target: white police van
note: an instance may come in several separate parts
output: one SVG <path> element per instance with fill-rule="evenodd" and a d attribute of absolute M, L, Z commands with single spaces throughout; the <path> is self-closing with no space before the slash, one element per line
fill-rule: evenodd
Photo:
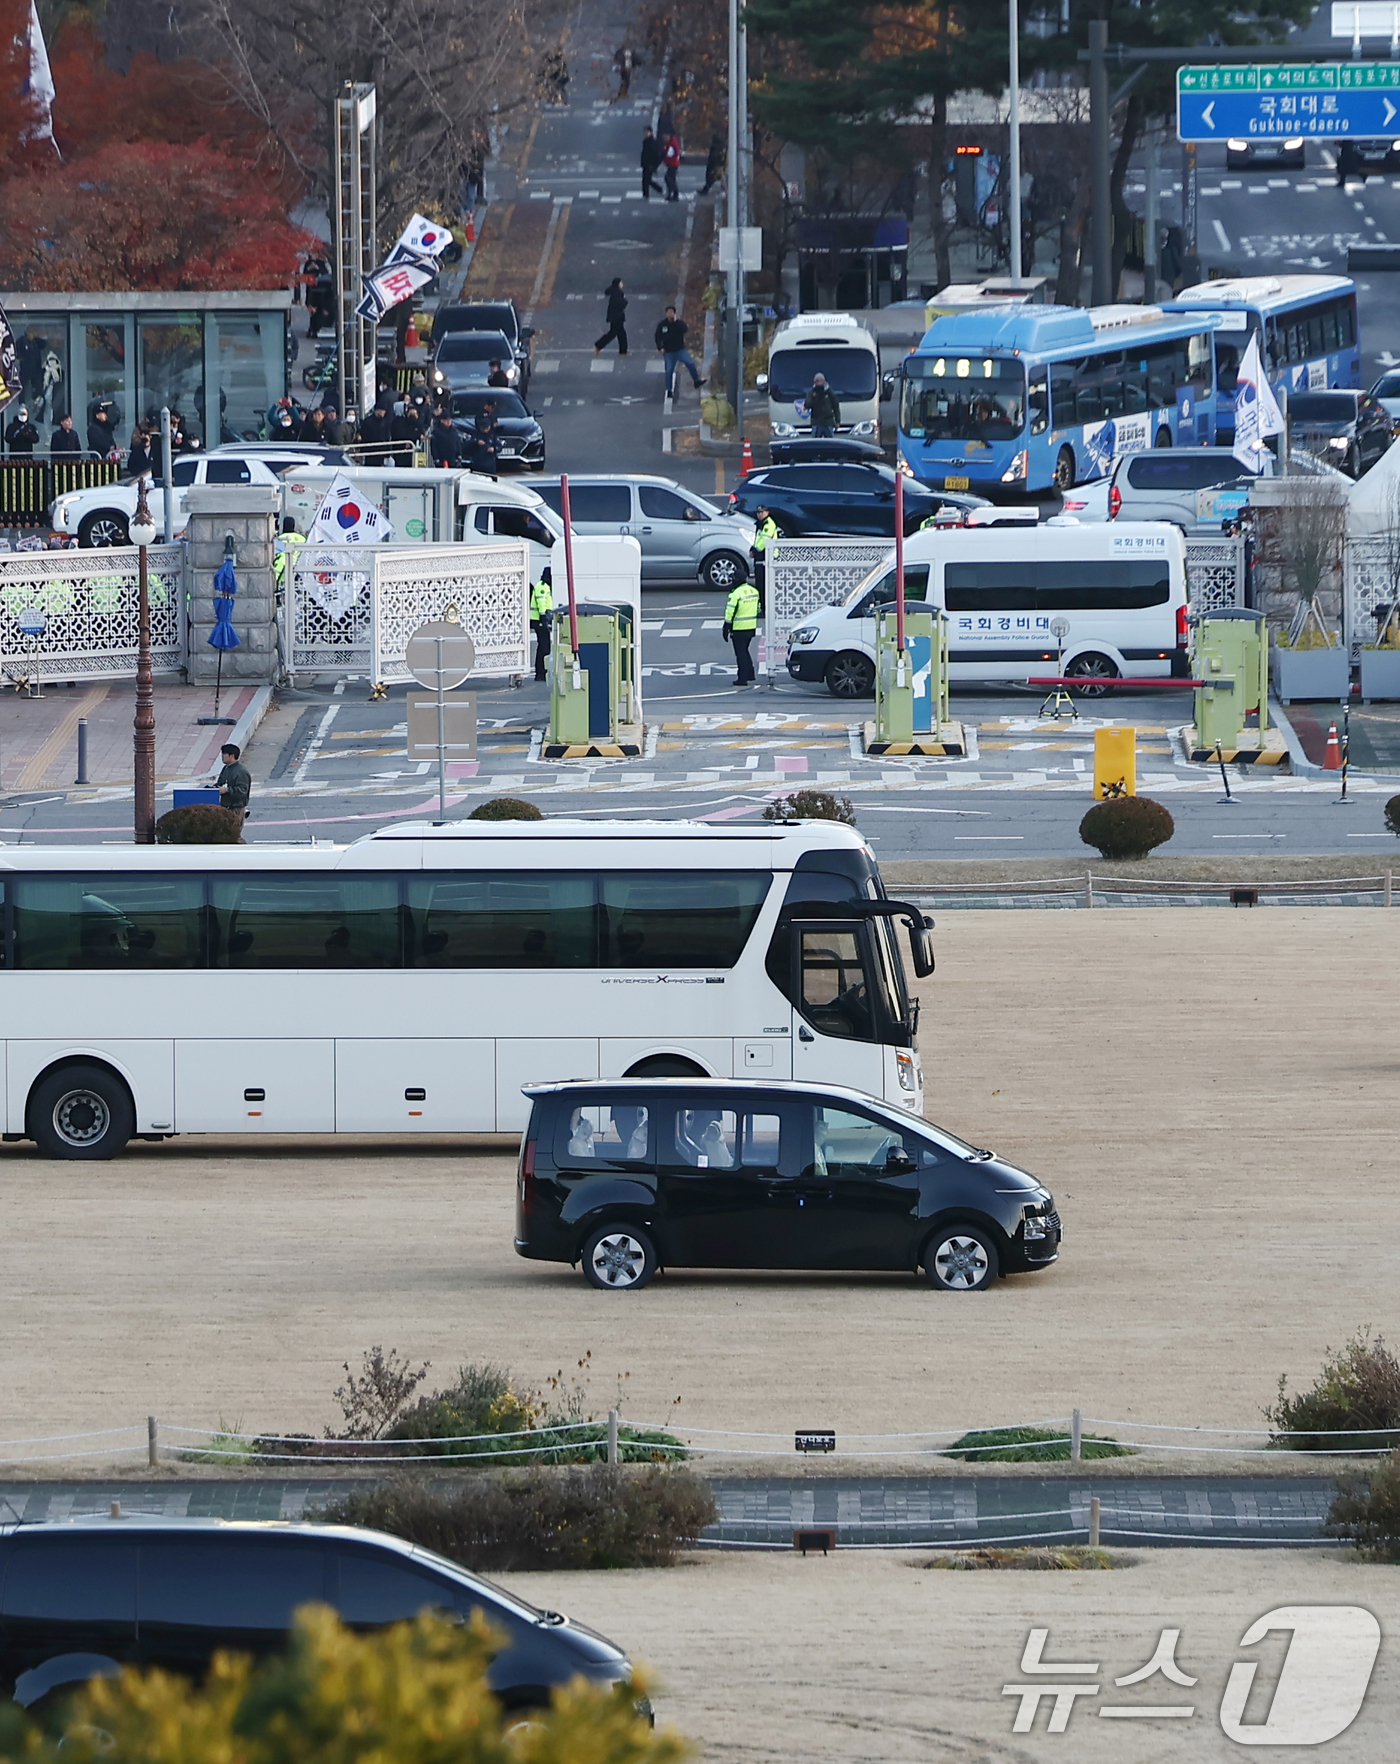
<path fill-rule="evenodd" d="M 1084 680 L 1086 691 L 1113 677 L 1188 677 L 1186 543 L 1180 529 L 1168 523 L 1148 522 L 1085 526 L 1052 522 L 1032 528 L 938 529 L 917 532 L 905 544 L 905 588 L 907 603 L 936 605 L 948 616 L 950 681 L 1018 682 L 1063 671 Z M 797 681 L 824 683 L 836 697 L 868 697 L 875 683 L 875 609 L 895 600 L 894 550 L 838 604 L 819 610 L 794 629 L 789 640 L 788 672 Z"/>

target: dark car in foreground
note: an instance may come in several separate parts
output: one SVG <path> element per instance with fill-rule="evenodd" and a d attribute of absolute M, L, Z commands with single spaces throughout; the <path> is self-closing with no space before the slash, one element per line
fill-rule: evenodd
<path fill-rule="evenodd" d="M 1300 168 L 1305 165 L 1305 142 L 1301 136 L 1250 139 L 1246 138 L 1232 138 L 1227 141 L 1226 164 L 1228 170 L 1246 170 L 1265 167 Z"/>
<path fill-rule="evenodd" d="M 114 1676 L 122 1665 L 152 1666 L 200 1679 L 220 1648 L 264 1656 L 284 1648 L 296 1609 L 309 1603 L 325 1603 L 353 1630 L 373 1631 L 432 1609 L 466 1621 L 477 1610 L 505 1639 L 489 1670 L 489 1685 L 508 1711 L 547 1706 L 552 1691 L 579 1675 L 603 1685 L 630 1678 L 630 1663 L 612 1642 L 554 1612 L 542 1611 L 434 1553 L 379 1532 L 314 1524 L 165 1520 L 136 1517 L 15 1525 L 0 1538 L 0 1676 L 21 1705 L 34 1711 L 94 1677 Z"/>
<path fill-rule="evenodd" d="M 493 402 L 501 433 L 498 458 L 500 464 L 519 464 L 535 471 L 543 471 L 546 459 L 546 447 L 544 431 L 536 415 L 528 409 L 520 395 L 512 390 L 484 389 L 452 394 L 452 412 L 454 423 L 468 442 L 474 440 L 476 419 L 488 401 Z"/>
<path fill-rule="evenodd" d="M 729 496 L 729 511 L 755 518 L 758 507 L 767 506 L 782 536 L 794 537 L 835 534 L 893 537 L 896 469 L 880 462 L 846 460 L 770 466 L 748 474 Z M 906 535 L 915 531 L 942 506 L 993 506 L 981 498 L 935 492 L 906 475 L 904 482 L 904 523 Z"/>
<path fill-rule="evenodd" d="M 1386 452 L 1394 437 L 1393 421 L 1379 400 L 1359 390 L 1337 389 L 1292 393 L 1289 398 L 1288 411 L 1293 446 L 1309 452 L 1354 479 L 1358 478 Z"/>
<path fill-rule="evenodd" d="M 656 1078 L 526 1086 L 533 1105 L 519 1161 L 515 1249 L 523 1257 L 578 1265 L 595 1288 L 634 1291 L 664 1268 L 924 1270 L 930 1285 L 947 1291 L 985 1291 L 1003 1274 L 1044 1268 L 1057 1259 L 1062 1231 L 1052 1195 L 1034 1176 L 910 1114 L 841 1085 Z M 832 928 L 828 1002 L 817 1009 L 828 1034 L 871 1008 L 855 987 L 842 991 L 841 945 L 852 933 Z"/>

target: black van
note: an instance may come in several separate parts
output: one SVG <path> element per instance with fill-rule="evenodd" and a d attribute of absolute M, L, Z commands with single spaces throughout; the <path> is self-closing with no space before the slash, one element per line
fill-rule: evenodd
<path fill-rule="evenodd" d="M 201 1677 L 219 1648 L 266 1656 L 285 1647 L 294 1611 L 311 1602 L 327 1603 L 353 1630 L 370 1631 L 416 1616 L 426 1606 L 468 1619 L 477 1609 L 508 1640 L 489 1669 L 489 1685 L 508 1711 L 547 1706 L 552 1689 L 579 1675 L 605 1685 L 630 1678 L 631 1666 L 616 1645 L 554 1612 L 540 1610 L 434 1554 L 377 1531 L 299 1523 L 176 1521 L 134 1517 L 15 1525 L 0 1536 L 0 1679 L 19 1703 L 34 1710 L 46 1698 L 133 1663 Z"/>
<path fill-rule="evenodd" d="M 947 1291 L 985 1291 L 1004 1273 L 1042 1268 L 1058 1257 L 1061 1230 L 1052 1195 L 1031 1175 L 897 1108 L 842 1086 L 662 1078 L 563 1083 L 523 1087 L 533 1105 L 519 1160 L 515 1249 L 520 1256 L 581 1265 L 594 1287 L 635 1290 L 665 1267 L 926 1271 L 930 1284 Z"/>

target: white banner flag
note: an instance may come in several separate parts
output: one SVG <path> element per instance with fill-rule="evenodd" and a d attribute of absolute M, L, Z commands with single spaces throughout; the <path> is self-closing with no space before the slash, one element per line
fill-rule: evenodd
<path fill-rule="evenodd" d="M 391 264 L 403 257 L 420 257 L 437 258 L 452 240 L 451 230 L 415 212 L 386 260 Z"/>
<path fill-rule="evenodd" d="M 415 261 L 405 260 L 397 263 L 384 265 L 362 278 L 365 292 L 356 309 L 357 315 L 376 325 L 389 310 L 409 298 L 433 280 L 435 272 Z"/>
<path fill-rule="evenodd" d="M 395 538 L 395 530 L 381 511 L 342 473 L 337 473 L 319 507 L 307 534 L 308 542 L 313 545 L 391 543 Z"/>
<path fill-rule="evenodd" d="M 1262 367 L 1257 332 L 1251 338 L 1238 372 L 1235 406 L 1235 436 L 1233 450 L 1234 456 L 1253 471 L 1259 472 L 1264 451 L 1262 438 L 1283 433 L 1285 424 Z"/>

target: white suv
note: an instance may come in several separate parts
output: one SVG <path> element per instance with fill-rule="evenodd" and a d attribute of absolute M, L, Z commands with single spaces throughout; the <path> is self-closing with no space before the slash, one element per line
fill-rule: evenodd
<path fill-rule="evenodd" d="M 175 537 L 183 530 L 184 493 L 195 485 L 280 485 L 282 473 L 290 467 L 342 462 L 344 456 L 339 449 L 250 446 L 177 457 L 171 470 L 174 499 Z M 50 530 L 76 536 L 81 547 L 98 548 L 129 545 L 129 525 L 137 506 L 137 480 L 133 478 L 58 496 L 49 510 Z M 160 538 L 164 538 L 164 495 L 160 478 L 153 478 L 148 488 L 148 505 Z"/>

